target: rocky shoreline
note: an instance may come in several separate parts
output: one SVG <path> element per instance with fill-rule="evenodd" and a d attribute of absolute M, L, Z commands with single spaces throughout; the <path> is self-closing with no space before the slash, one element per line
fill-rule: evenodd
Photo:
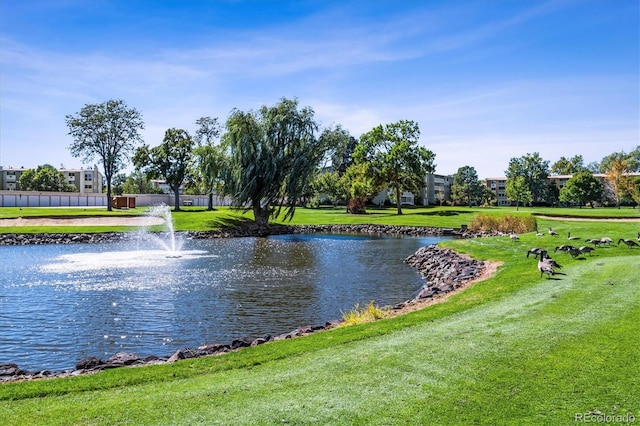
<path fill-rule="evenodd" d="M 262 237 L 270 235 L 317 233 L 358 233 L 384 235 L 431 236 L 454 236 L 462 238 L 468 238 L 486 236 L 491 234 L 472 232 L 464 228 L 444 228 L 409 226 L 375 225 L 272 225 L 268 227 L 262 227 L 251 224 L 246 225 L 210 231 L 190 231 L 177 233 L 194 239 L 215 238 Z M 121 241 L 131 238 L 135 238 L 135 232 L 105 232 L 103 233 L 56 233 L 26 234 L 12 233 L 0 234 L 0 246 L 7 245 L 71 244 L 90 244 Z"/>
<path fill-rule="evenodd" d="M 178 360 L 204 356 L 219 355 L 246 347 L 259 345 L 272 341 L 293 338 L 336 327 L 341 321 L 335 320 L 319 325 L 307 325 L 277 336 L 268 335 L 254 339 L 246 338 L 238 338 L 227 344 L 209 344 L 201 346 L 196 349 L 187 348 L 176 350 L 172 355 L 164 357 L 152 356 L 143 358 L 131 353 L 117 353 L 105 361 L 92 356 L 78 361 L 74 370 L 58 371 L 43 370 L 34 372 L 20 369 L 18 365 L 13 363 L 0 364 L 0 382 L 74 376 L 93 373 L 107 369 L 129 366 L 147 365 L 174 362 Z M 389 308 L 398 312 L 428 300 L 434 300 L 461 287 L 466 284 L 480 277 L 485 269 L 485 263 L 459 254 L 451 250 L 432 245 L 423 247 L 405 259 L 405 263 L 416 268 L 427 283 L 418 290 L 413 298 Z M 255 227 L 245 227 L 214 231 L 186 233 L 192 238 L 226 238 L 280 234 L 311 233 L 354 233 L 437 236 L 442 235 L 456 235 L 463 237 L 477 236 L 462 230 L 448 230 L 440 228 L 384 226 L 378 225 L 323 225 L 319 226 L 280 226 L 263 229 Z M 104 233 L 100 234 L 0 234 L 0 245 L 50 244 L 92 243 L 123 240 L 127 233 Z"/>

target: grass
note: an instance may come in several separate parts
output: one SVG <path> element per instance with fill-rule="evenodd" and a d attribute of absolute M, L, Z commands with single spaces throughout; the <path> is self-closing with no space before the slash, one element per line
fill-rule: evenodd
<path fill-rule="evenodd" d="M 381 208 L 371 208 L 366 215 L 354 215 L 346 213 L 344 208 L 325 208 L 313 209 L 297 208 L 292 222 L 279 220 L 274 222 L 298 225 L 341 224 L 367 224 L 428 226 L 450 228 L 459 228 L 462 224 L 470 225 L 473 219 L 479 216 L 500 218 L 506 215 L 525 218 L 532 215 L 556 216 L 559 220 L 566 216 L 598 219 L 607 218 L 640 218 L 640 211 L 628 207 L 619 209 L 611 208 L 548 208 L 540 207 L 519 209 L 508 207 L 493 208 L 471 207 L 403 207 L 403 215 L 397 215 L 395 207 Z M 201 207 L 181 207 L 180 211 L 172 213 L 175 230 L 182 231 L 215 230 L 221 227 L 236 224 L 253 219 L 252 213 L 220 206 L 211 212 Z M 121 216 L 144 215 L 149 209 L 140 208 L 107 212 L 105 208 L 97 208 L 0 208 L 0 218 L 76 216 L 102 216 L 106 215 Z M 0 233 L 35 233 L 46 232 L 61 233 L 114 231 L 118 233 L 135 229 L 130 227 L 111 227 L 95 226 L 91 227 L 67 226 L 53 227 L 0 227 Z"/>
<path fill-rule="evenodd" d="M 536 236 L 534 232 L 522 234 L 517 242 L 504 237 L 444 241 L 442 245 L 481 259 L 501 260 L 505 263 L 491 279 L 480 282 L 442 303 L 400 316 L 262 345 L 226 355 L 181 361 L 175 364 L 112 370 L 89 376 L 0 385 L 0 415 L 4 425 L 39 424 L 259 424 L 405 425 L 410 424 L 458 425 L 477 424 L 550 425 L 574 423 L 576 413 L 600 412 L 611 415 L 640 414 L 640 348 L 636 339 L 640 332 L 640 289 L 637 278 L 640 250 L 619 246 L 597 248 L 592 257 L 574 259 L 564 253 L 553 256 L 563 265 L 563 275 L 541 280 L 534 260 L 524 255 L 533 246 L 551 249 L 567 242 L 566 231 L 582 238 L 635 238 L 640 224 L 631 222 L 574 221 L 537 218 L 539 230 L 552 226 L 561 236 Z M 447 209 L 418 209 L 397 219 L 409 226 L 428 221 L 430 226 L 449 226 Z M 295 219 L 298 223 L 321 221 L 322 211 L 298 211 Z M 220 211 L 221 220 L 232 220 L 234 212 Z M 174 218 L 201 215 L 197 211 L 174 214 Z M 337 219 L 339 211 L 325 211 L 328 221 Z M 375 220 L 396 221 L 381 211 Z M 485 211 L 479 208 L 465 217 Z"/>

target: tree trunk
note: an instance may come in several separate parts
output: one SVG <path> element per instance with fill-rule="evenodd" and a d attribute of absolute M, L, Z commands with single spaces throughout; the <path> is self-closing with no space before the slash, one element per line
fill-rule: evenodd
<path fill-rule="evenodd" d="M 178 188 L 174 188 L 173 190 L 174 192 L 174 202 L 175 206 L 174 207 L 174 211 L 180 211 L 180 196 Z"/>
<path fill-rule="evenodd" d="M 269 223 L 270 210 L 269 206 L 262 207 L 260 200 L 252 200 L 252 208 L 254 215 L 254 219 L 256 224 L 261 227 L 266 227 Z"/>
<path fill-rule="evenodd" d="M 213 193 L 210 192 L 208 195 L 208 210 L 211 211 L 213 210 Z"/>
<path fill-rule="evenodd" d="M 396 187 L 396 192 L 397 210 L 397 215 L 401 215 L 403 214 L 401 206 L 401 192 L 399 186 L 397 189 Z"/>
<path fill-rule="evenodd" d="M 107 211 L 112 211 L 112 203 L 111 188 L 111 184 L 109 180 L 107 182 Z"/>

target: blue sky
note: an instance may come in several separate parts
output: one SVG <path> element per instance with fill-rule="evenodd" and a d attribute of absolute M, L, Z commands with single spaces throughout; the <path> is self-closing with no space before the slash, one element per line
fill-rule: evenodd
<path fill-rule="evenodd" d="M 142 136 L 151 147 L 161 143 L 165 130 L 172 127 L 195 131 L 195 120 L 203 116 L 218 117 L 223 124 L 234 107 L 245 111 L 277 103 L 281 97 L 297 98 L 301 106 L 311 106 L 322 129 L 339 123 L 356 137 L 376 126 L 406 119 L 418 122 L 421 132 L 420 143 L 436 153 L 436 173 L 452 174 L 464 165 L 474 166 L 480 178 L 503 176 L 510 158 L 536 152 L 551 163 L 580 153 L 587 164 L 613 152 L 633 150 L 640 142 L 640 3 L 636 0 L 591 0 L 293 1 L 0 0 L 0 166 L 31 167 L 46 163 L 72 168 L 89 166 L 70 156 L 65 116 L 79 111 L 85 104 L 120 99 L 141 112 L 146 126 Z"/>

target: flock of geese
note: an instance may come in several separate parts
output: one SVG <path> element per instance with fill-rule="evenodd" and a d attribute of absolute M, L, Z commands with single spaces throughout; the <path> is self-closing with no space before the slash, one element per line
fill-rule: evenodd
<path fill-rule="evenodd" d="M 555 247 L 554 252 L 565 252 L 569 254 L 575 259 L 582 255 L 587 254 L 591 257 L 595 247 L 612 245 L 614 242 L 610 237 L 596 238 L 586 239 L 585 242 L 594 245 L 592 246 L 586 245 L 577 247 L 570 244 L 565 244 Z M 546 274 L 548 278 L 557 274 L 559 269 L 563 269 L 560 264 L 550 257 L 548 250 L 536 247 L 532 247 L 526 254 L 527 259 L 532 254 L 538 261 L 538 268 L 541 278 Z M 640 247 L 640 232 L 638 232 L 636 240 L 620 238 L 617 243 L 618 247 L 622 242 L 629 248 Z M 568 231 L 567 236 L 568 241 L 576 242 L 582 239 L 573 235 Z M 547 234 L 555 237 L 560 235 L 550 227 Z M 511 233 L 510 238 L 515 241 L 519 239 L 517 234 Z M 541 233 L 535 234 L 539 236 L 545 235 Z"/>

